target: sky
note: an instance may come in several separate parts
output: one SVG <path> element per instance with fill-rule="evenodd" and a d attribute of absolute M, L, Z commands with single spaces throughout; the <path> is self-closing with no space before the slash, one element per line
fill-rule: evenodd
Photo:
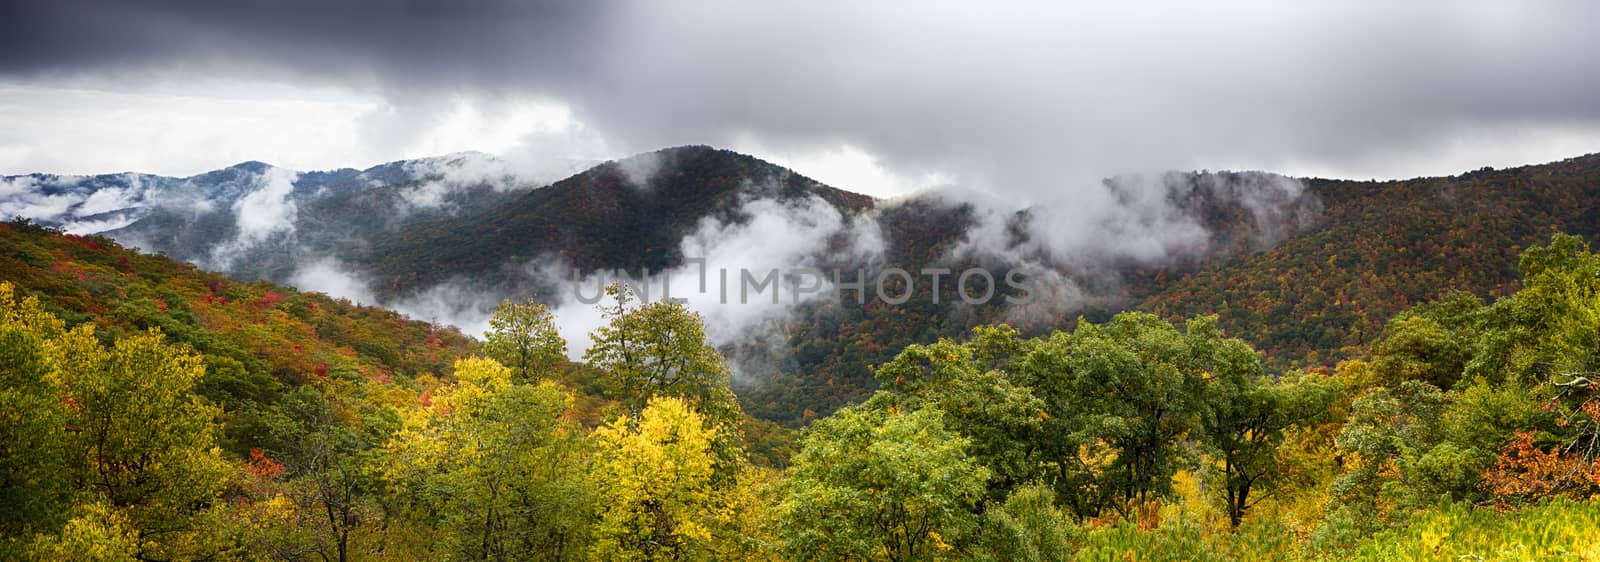
<path fill-rule="evenodd" d="M 992 3 L 902 2 L 562 2 L 413 0 L 392 2 L 338 0 L 220 1 L 11 0 L 0 4 L 0 174 L 145 172 L 184 176 L 252 159 L 301 170 L 353 167 L 468 150 L 492 153 L 516 162 L 603 160 L 681 144 L 709 144 L 757 155 L 837 186 L 885 198 L 931 189 L 976 192 L 1012 201 L 1065 202 L 1092 192 L 1102 177 L 1177 169 L 1255 169 L 1306 177 L 1401 178 L 1550 161 L 1600 150 L 1600 3 L 1440 1 Z"/>

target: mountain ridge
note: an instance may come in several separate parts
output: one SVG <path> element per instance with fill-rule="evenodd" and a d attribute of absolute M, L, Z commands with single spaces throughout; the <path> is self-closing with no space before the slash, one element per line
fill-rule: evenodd
<path fill-rule="evenodd" d="M 666 274 L 682 266 L 685 248 L 723 251 L 719 237 L 753 237 L 745 245 L 799 264 L 879 272 L 887 266 L 983 268 L 998 278 L 1016 269 L 1051 281 L 1049 298 L 1035 307 L 959 306 L 948 282 L 936 291 L 925 278 L 912 282 L 915 297 L 904 305 L 803 303 L 766 314 L 784 327 L 777 331 L 738 324 L 726 331 L 751 337 L 720 342 L 743 376 L 736 380 L 749 412 L 770 419 L 797 421 L 859 400 L 877 387 L 869 369 L 908 344 L 962 336 L 974 325 L 1004 321 L 1031 333 L 1072 326 L 1080 315 L 1100 320 L 1119 310 L 1142 309 L 1171 318 L 1216 313 L 1224 330 L 1256 340 L 1275 370 L 1324 365 L 1383 331 L 1382 321 L 1407 305 L 1459 288 L 1485 297 L 1507 293 L 1516 284 L 1515 249 L 1540 242 L 1554 229 L 1595 238 L 1600 208 L 1600 154 L 1503 169 L 1483 168 L 1453 176 L 1387 181 L 1298 179 L 1258 172 L 1186 172 L 1110 178 L 1103 185 L 1120 204 L 1084 218 L 1047 205 L 999 210 L 939 192 L 882 200 L 832 187 L 756 157 L 702 145 L 689 144 L 602 163 L 542 187 L 503 181 L 495 167 L 470 167 L 488 155 L 463 153 L 324 172 L 274 202 L 294 206 L 289 226 L 250 237 L 237 225 L 239 198 L 211 203 L 210 210 L 168 213 L 112 232 L 115 239 L 164 234 L 145 247 L 211 266 L 222 262 L 231 276 L 287 281 L 312 260 L 329 260 L 363 283 L 373 301 L 403 310 L 405 299 L 481 297 L 483 302 L 456 303 L 467 321 L 482 317 L 498 299 L 536 297 L 557 306 L 563 301 L 534 265 L 561 265 L 581 276 L 609 270 Z M 264 175 L 237 168 L 230 187 L 260 194 Z M 1048 228 L 1065 217 L 1092 221 L 1066 234 Z M 238 251 L 231 264 L 217 260 L 223 250 Z"/>

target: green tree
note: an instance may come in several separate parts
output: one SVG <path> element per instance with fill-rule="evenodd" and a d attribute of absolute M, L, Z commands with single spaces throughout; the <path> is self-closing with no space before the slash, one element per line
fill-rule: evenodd
<path fill-rule="evenodd" d="M 371 524 L 377 510 L 374 499 L 379 484 L 369 467 L 377 461 L 377 449 L 395 428 L 397 420 L 386 420 L 373 411 L 363 415 L 351 407 L 337 408 L 317 388 L 301 387 L 283 396 L 270 424 L 273 458 L 284 465 L 290 497 L 303 512 L 317 514 L 311 521 L 322 557 L 343 562 L 351 558 L 352 535 L 360 527 Z"/>
<path fill-rule="evenodd" d="M 1016 487 L 1004 503 L 993 503 L 984 514 L 983 544 L 979 558 L 1001 561 L 1039 562 L 1068 560 L 1073 557 L 1073 540 L 1077 532 L 1068 515 L 1060 511 L 1054 504 L 1055 490 L 1040 484 L 1030 484 Z"/>
<path fill-rule="evenodd" d="M 927 560 L 950 555 L 964 544 L 973 540 L 979 524 L 976 505 L 983 496 L 989 471 L 967 454 L 968 440 L 945 428 L 940 411 L 929 407 L 912 412 L 890 412 L 876 409 L 848 408 L 815 423 L 802 440 L 802 448 L 791 467 L 788 492 L 779 509 L 785 552 L 794 559 L 850 559 Z"/>
<path fill-rule="evenodd" d="M 614 391 L 632 415 L 638 415 L 649 401 L 658 395 L 678 398 L 686 401 L 710 418 L 711 423 L 719 425 L 734 423 L 739 415 L 738 406 L 729 387 L 730 373 L 724 358 L 706 341 L 702 319 L 679 303 L 666 301 L 638 304 L 626 285 L 612 284 L 605 289 L 615 304 L 602 312 L 609 322 L 592 333 L 593 344 L 585 353 L 585 361 L 600 369 L 610 378 Z"/>
<path fill-rule="evenodd" d="M 1471 293 L 1451 292 L 1439 301 L 1418 306 L 1399 314 L 1388 323 L 1387 336 L 1373 345 L 1374 368 L 1384 384 L 1394 386 L 1408 380 L 1419 380 L 1446 390 L 1453 388 L 1461 378 L 1472 353 L 1476 313 L 1483 307 L 1481 301 Z"/>
<path fill-rule="evenodd" d="M 1393 389 L 1386 387 L 1373 388 L 1354 400 L 1348 421 L 1335 440 L 1345 459 L 1346 471 L 1332 483 L 1327 520 L 1312 539 L 1321 548 L 1337 548 L 1351 545 L 1361 537 L 1406 520 L 1413 511 L 1438 499 L 1422 492 L 1417 467 L 1422 454 L 1438 445 L 1444 434 L 1441 421 L 1449 400 L 1445 393 L 1423 381 L 1408 381 Z"/>
<path fill-rule="evenodd" d="M 1467 363 L 1465 377 L 1497 384 L 1504 382 L 1522 388 L 1534 388 L 1563 373 L 1595 372 L 1600 351 L 1600 256 L 1590 253 L 1588 245 L 1579 237 L 1557 234 L 1548 245 L 1529 248 L 1522 254 L 1523 288 L 1514 295 L 1500 299 L 1478 314 L 1477 338 L 1471 360 Z"/>
<path fill-rule="evenodd" d="M 1208 453 L 1220 464 L 1223 506 L 1232 527 L 1238 528 L 1248 510 L 1275 489 L 1285 475 L 1280 465 L 1280 447 L 1284 442 L 1287 431 L 1296 426 L 1309 426 L 1325 420 L 1332 404 L 1342 392 L 1342 385 L 1328 377 L 1310 374 L 1279 381 L 1267 380 L 1258 373 L 1246 374 L 1218 372 L 1207 388 L 1208 409 L 1203 417 L 1202 436 Z"/>
<path fill-rule="evenodd" d="M 929 405 L 940 410 L 948 427 L 969 439 L 972 455 L 992 472 L 989 482 L 992 500 L 1002 500 L 1012 487 L 1041 476 L 1039 461 L 1031 446 L 1040 438 L 1041 421 L 1045 418 L 1044 403 L 1033 395 L 1030 389 L 1015 384 L 1007 372 L 993 367 L 999 362 L 993 351 L 1020 349 L 1016 330 L 1003 326 L 978 328 L 973 339 L 961 345 L 945 339 L 928 345 L 911 345 L 875 372 L 882 390 L 867 401 L 864 407 L 910 411 Z"/>
<path fill-rule="evenodd" d="M 1135 504 L 1171 493 L 1171 478 L 1180 465 L 1180 443 L 1198 428 L 1203 402 L 1207 362 L 1197 360 L 1194 338 L 1186 338 L 1171 323 L 1146 313 L 1122 313 L 1103 325 L 1081 320 L 1073 332 L 1059 332 L 1033 343 L 1013 364 L 1018 380 L 1044 401 L 1046 417 L 1042 424 L 1041 439 L 1033 445 L 1064 502 L 1080 517 L 1094 516 L 1108 508 L 1126 513 Z"/>
<path fill-rule="evenodd" d="M 485 337 L 484 352 L 491 358 L 512 370 L 514 380 L 521 382 L 535 381 L 548 378 L 565 359 L 566 343 L 561 337 L 555 325 L 553 315 L 545 305 L 531 301 L 522 302 L 506 301 L 498 305 L 490 320 L 490 329 Z"/>

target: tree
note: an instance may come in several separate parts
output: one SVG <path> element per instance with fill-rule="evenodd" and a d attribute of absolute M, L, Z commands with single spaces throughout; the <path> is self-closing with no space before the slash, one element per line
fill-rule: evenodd
<path fill-rule="evenodd" d="M 661 560 L 706 558 L 711 551 L 716 510 L 720 502 L 712 477 L 716 458 L 712 448 L 714 433 L 701 416 L 682 401 L 671 397 L 652 398 L 636 421 L 621 417 L 593 433 L 603 456 L 597 469 L 603 501 L 590 552 L 595 558 Z"/>
<path fill-rule="evenodd" d="M 1002 362 L 997 355 L 1022 347 L 1016 331 L 1006 325 L 995 327 L 979 327 L 971 341 L 961 345 L 945 339 L 928 345 L 911 345 L 876 371 L 882 390 L 866 402 L 864 407 L 910 411 L 929 405 L 940 410 L 948 427 L 969 439 L 971 455 L 991 470 L 990 497 L 999 502 L 1015 486 L 1041 476 L 1039 461 L 1032 449 L 1044 418 L 1044 403 L 1033 395 L 1030 389 L 1015 384 L 1011 375 L 995 367 Z"/>
<path fill-rule="evenodd" d="M 68 521 L 59 535 L 40 535 L 28 547 L 28 558 L 35 560 L 73 560 L 89 562 L 118 562 L 136 560 L 140 552 L 139 535 L 131 526 L 122 513 L 103 503 L 91 502 L 76 507 L 74 516 Z"/>
<path fill-rule="evenodd" d="M 940 412 L 934 408 L 896 412 L 862 408 L 846 408 L 815 424 L 802 441 L 802 448 L 791 467 L 788 492 L 779 509 L 785 553 L 796 559 L 848 559 L 927 560 L 946 555 L 971 540 L 978 528 L 977 503 L 983 496 L 989 471 L 967 454 L 967 440 L 945 428 Z"/>
<path fill-rule="evenodd" d="M 1579 237 L 1557 234 L 1548 245 L 1529 248 L 1522 254 L 1523 289 L 1484 308 L 1477 316 L 1477 338 L 1471 360 L 1466 364 L 1465 379 L 1481 378 L 1493 384 L 1508 383 L 1523 388 L 1534 388 L 1558 374 L 1594 372 L 1600 365 L 1600 265 L 1600 256 L 1590 253 L 1588 245 Z"/>
<path fill-rule="evenodd" d="M 1211 459 L 1220 464 L 1222 499 L 1232 527 L 1238 527 L 1248 509 L 1262 498 L 1261 488 L 1271 488 L 1278 476 L 1278 448 L 1290 427 L 1315 421 L 1326 415 L 1329 407 L 1343 389 L 1336 381 L 1317 375 L 1303 375 L 1297 378 L 1274 381 L 1265 376 L 1259 355 L 1243 340 L 1224 338 L 1217 327 L 1215 315 L 1188 320 L 1184 333 L 1187 369 L 1198 370 L 1204 382 L 1198 437 Z M 1214 464 L 1204 463 L 1202 473 L 1215 472 Z"/>
<path fill-rule="evenodd" d="M 413 500 L 423 514 L 434 514 L 445 533 L 439 541 L 444 552 L 461 559 L 487 560 L 570 559 L 579 556 L 589 524 L 588 514 L 594 497 L 584 476 L 589 469 L 590 456 L 578 427 L 564 417 L 572 398 L 560 386 L 548 381 L 534 385 L 512 382 L 511 371 L 490 359 L 465 359 L 456 364 L 457 385 L 440 391 L 427 410 L 415 412 L 387 446 L 388 466 L 385 477 Z"/>
<path fill-rule="evenodd" d="M 0 540 L 54 530 L 63 522 L 71 505 L 67 437 L 63 430 L 68 414 L 62 399 L 64 393 L 42 353 L 44 342 L 61 334 L 64 323 L 42 310 L 34 297 L 17 301 L 12 284 L 0 282 Z M 7 545 L 0 541 L 0 557 L 12 557 Z"/>
<path fill-rule="evenodd" d="M 613 283 L 606 290 L 616 304 L 602 311 L 609 322 L 591 334 L 593 344 L 585 353 L 585 360 L 605 374 L 611 395 L 622 402 L 630 416 L 638 417 L 646 405 L 656 397 L 678 398 L 701 414 L 714 435 L 713 448 L 717 456 L 716 478 L 721 485 L 733 478 L 745 461 L 740 421 L 743 414 L 730 386 L 730 371 L 723 357 L 706 341 L 702 319 L 679 303 L 670 301 L 636 304 L 627 285 Z"/>
<path fill-rule="evenodd" d="M 192 516 L 215 500 L 228 468 L 213 440 L 213 420 L 219 413 L 190 392 L 203 373 L 201 358 L 183 347 L 167 346 L 160 331 L 152 330 L 117 339 L 109 349 L 101 346 L 89 324 L 71 330 L 47 347 L 47 355 L 69 401 L 68 434 L 72 436 L 75 487 L 93 492 L 122 513 L 140 538 L 141 557 L 171 557 L 192 545 L 188 543 L 199 530 L 191 523 Z"/>
<path fill-rule="evenodd" d="M 1420 380 L 1446 390 L 1453 388 L 1460 379 L 1471 356 L 1476 314 L 1482 307 L 1481 301 L 1471 293 L 1449 292 L 1439 301 L 1417 306 L 1398 315 L 1389 321 L 1386 337 L 1373 344 L 1374 367 L 1384 383 L 1392 387 L 1408 380 Z"/>
<path fill-rule="evenodd" d="M 638 416 L 651 399 L 657 396 L 667 396 L 684 400 L 708 417 L 710 424 L 721 427 L 735 427 L 739 414 L 738 405 L 729 387 L 730 372 L 722 356 L 707 343 L 701 318 L 679 303 L 669 301 L 635 304 L 630 290 L 623 284 L 611 284 L 605 290 L 616 304 L 602 311 L 608 323 L 592 333 L 593 344 L 585 353 L 585 360 L 605 373 L 617 398 L 623 402 L 631 415 Z"/>
<path fill-rule="evenodd" d="M 1132 506 L 1168 494 L 1180 459 L 1179 443 L 1199 426 L 1207 363 L 1196 360 L 1194 339 L 1188 339 L 1170 323 L 1147 313 L 1121 313 L 1107 323 L 1097 325 L 1082 319 L 1074 332 L 1059 332 L 1033 343 L 1013 364 L 1017 379 L 1045 402 L 1046 419 L 1042 422 L 1041 439 L 1034 444 L 1060 497 L 1080 517 L 1092 517 L 1109 508 L 1127 514 Z"/>
<path fill-rule="evenodd" d="M 1492 424 L 1478 416 L 1462 423 L 1504 430 L 1509 424 L 1515 438 L 1501 445 L 1495 463 L 1484 471 L 1482 486 L 1491 492 L 1497 506 L 1508 507 L 1565 495 L 1578 499 L 1591 498 L 1600 490 L 1600 383 L 1589 376 L 1568 374 L 1554 378 L 1544 390 L 1555 392 L 1536 409 L 1540 414 L 1553 415 L 1553 421 L 1527 417 L 1511 423 Z M 1500 418 L 1508 418 L 1502 412 L 1516 409 L 1502 406 L 1475 408 L 1471 411 L 1501 413 Z M 1543 432 L 1533 429 L 1542 426 Z"/>
<path fill-rule="evenodd" d="M 365 416 L 349 407 L 337 408 L 317 388 L 301 387 L 283 396 L 271 422 L 272 451 L 285 470 L 287 497 L 293 500 L 299 509 L 316 516 L 307 520 L 307 525 L 315 531 L 320 555 L 342 562 L 349 559 L 353 532 L 365 525 L 376 510 L 371 500 L 379 485 L 369 468 L 376 460 L 376 449 L 394 428 L 394 424 L 369 411 Z"/>
<path fill-rule="evenodd" d="M 1422 454 L 1438 445 L 1444 434 L 1441 421 L 1449 399 L 1442 391 L 1424 382 L 1408 381 L 1397 388 L 1375 387 L 1353 401 L 1349 419 L 1335 441 L 1345 457 L 1346 470 L 1331 486 L 1327 520 L 1313 538 L 1313 543 L 1325 549 L 1345 546 L 1389 525 L 1404 521 L 1414 509 L 1438 499 L 1425 493 L 1418 484 L 1420 476 L 1417 466 Z"/>
<path fill-rule="evenodd" d="M 1204 417 L 1202 433 L 1207 450 L 1221 465 L 1223 506 L 1232 527 L 1237 528 L 1248 510 L 1266 496 L 1261 490 L 1272 491 L 1285 475 L 1279 464 L 1280 450 L 1287 431 L 1293 427 L 1314 424 L 1325 419 L 1332 403 L 1343 390 L 1338 382 L 1319 375 L 1303 374 L 1296 378 L 1279 381 L 1262 380 L 1259 375 L 1241 376 L 1235 375 L 1218 375 L 1207 387 L 1208 410 Z"/>
<path fill-rule="evenodd" d="M 67 515 L 66 494 L 73 494 L 76 514 L 63 533 L 102 528 L 115 536 L 115 549 L 136 544 L 139 557 L 195 556 L 197 529 L 192 517 L 215 499 L 227 470 L 213 439 L 213 418 L 219 413 L 190 392 L 204 371 L 200 357 L 184 347 L 168 345 L 157 329 L 118 338 L 108 347 L 101 343 L 88 323 L 66 331 L 63 322 L 42 310 L 35 299 L 16 300 L 12 285 L 0 283 L 0 378 L 7 384 L 0 391 L 0 430 L 6 434 L 6 455 L 0 458 L 0 492 L 8 500 L 0 510 L 0 523 L 9 537 L 24 531 L 51 533 Z M 40 539 L 59 548 L 77 549 L 69 536 L 59 541 Z"/>
<path fill-rule="evenodd" d="M 545 305 L 531 301 L 521 302 L 505 301 L 498 305 L 490 320 L 490 329 L 485 337 L 484 351 L 491 358 L 511 369 L 513 379 L 519 382 L 537 381 L 549 377 L 556 367 L 564 361 L 566 353 L 566 343 L 561 337 L 555 325 L 553 315 Z"/>
<path fill-rule="evenodd" d="M 1054 506 L 1054 490 L 1038 483 L 1016 487 L 1004 503 L 992 504 L 984 514 L 983 549 L 981 558 L 999 561 L 1045 562 L 1071 559 L 1073 555 L 1072 540 L 1077 531 L 1067 516 Z"/>

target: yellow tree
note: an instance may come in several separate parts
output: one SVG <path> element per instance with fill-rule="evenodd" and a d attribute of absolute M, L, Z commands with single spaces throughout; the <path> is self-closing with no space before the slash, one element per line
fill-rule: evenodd
<path fill-rule="evenodd" d="M 118 338 L 110 348 L 101 347 L 89 324 L 73 329 L 46 348 L 70 403 L 68 433 L 73 436 L 77 487 L 95 492 L 112 506 L 123 511 L 143 541 L 144 557 L 170 557 L 186 550 L 195 534 L 203 530 L 195 526 L 192 515 L 215 499 L 228 470 L 212 437 L 217 410 L 190 392 L 204 373 L 201 357 L 182 347 L 169 346 L 158 330 Z"/>
<path fill-rule="evenodd" d="M 460 360 L 456 365 L 457 384 L 443 390 L 427 410 L 415 413 L 387 447 L 389 481 L 423 513 L 432 514 L 444 533 L 435 543 L 449 554 L 462 559 L 499 560 L 569 559 L 580 556 L 594 497 L 583 474 L 587 473 L 590 455 L 578 426 L 564 415 L 572 403 L 570 395 L 556 383 L 522 384 L 513 381 L 511 371 L 491 359 Z"/>
<path fill-rule="evenodd" d="M 18 384 L 0 396 L 5 402 L 35 407 L 27 422 L 29 435 L 4 447 L 51 444 L 51 448 L 32 451 L 42 463 L 61 459 L 54 474 L 37 474 L 40 497 L 18 496 L 25 501 L 10 507 L 36 510 L 42 523 L 59 516 L 40 502 L 58 492 L 62 480 L 75 497 L 79 514 L 63 531 L 62 540 L 72 539 L 73 527 L 111 520 L 133 538 L 140 558 L 175 558 L 200 556 L 196 540 L 204 530 L 194 517 L 215 499 L 228 470 L 212 438 L 217 409 L 206 404 L 191 391 L 204 373 L 202 358 L 185 347 L 169 345 L 158 329 L 117 338 L 109 347 L 102 344 L 88 323 L 66 331 L 63 322 L 44 312 L 30 298 L 18 302 L 10 285 L 0 285 L 0 359 Z M 10 435 L 24 428 L 9 414 L 0 418 L 0 430 Z M 41 396 L 61 407 L 42 407 Z M 0 491 L 10 495 L 11 487 L 0 481 Z M 9 457 L 0 467 L 13 473 Z M 27 346 L 37 347 L 38 353 L 28 353 Z"/>
<path fill-rule="evenodd" d="M 716 457 L 712 450 L 713 433 L 700 416 L 681 400 L 665 397 L 652 398 L 635 424 L 623 417 L 594 433 L 604 456 L 598 471 L 604 501 L 590 553 L 600 559 L 673 560 L 711 558 L 712 531 L 717 525 L 718 494 L 711 481 Z"/>
<path fill-rule="evenodd" d="M 63 332 L 62 322 L 41 310 L 36 299 L 16 299 L 11 284 L 0 283 L 0 558 L 15 557 L 16 540 L 38 532 L 52 530 L 62 523 L 70 506 L 64 426 L 67 412 L 61 400 L 62 390 L 52 377 L 42 352 L 44 341 Z"/>
<path fill-rule="evenodd" d="M 622 402 L 631 417 L 637 418 L 648 403 L 656 397 L 672 397 L 683 402 L 700 416 L 713 435 L 712 446 L 716 458 L 714 479 L 719 486 L 728 486 L 746 463 L 740 424 L 743 414 L 730 386 L 730 369 L 721 354 L 707 342 L 702 318 L 679 302 L 665 301 L 637 303 L 626 284 L 611 284 L 605 291 L 616 301 L 601 312 L 609 321 L 591 334 L 593 344 L 585 353 L 585 360 L 604 374 L 613 396 Z"/>

